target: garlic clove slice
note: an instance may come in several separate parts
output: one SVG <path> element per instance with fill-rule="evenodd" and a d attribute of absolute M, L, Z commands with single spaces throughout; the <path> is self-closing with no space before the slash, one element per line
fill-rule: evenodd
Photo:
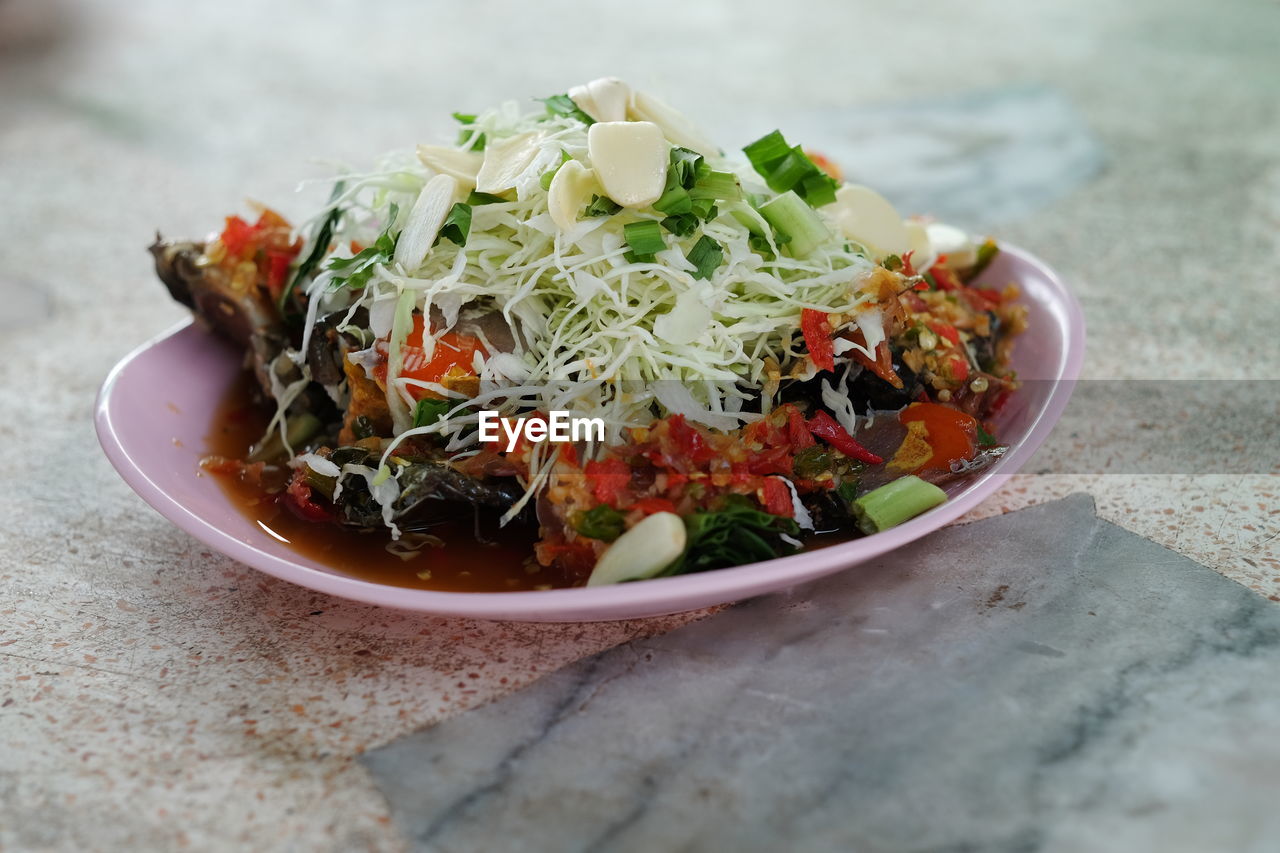
<path fill-rule="evenodd" d="M 420 162 L 437 173 L 449 175 L 457 180 L 459 184 L 469 189 L 475 186 L 476 178 L 484 159 L 482 152 L 465 151 L 445 146 L 418 144 L 417 155 Z"/>
<path fill-rule="evenodd" d="M 616 203 L 625 207 L 637 208 L 651 204 L 661 197 L 665 184 L 669 157 L 669 145 L 660 128 L 651 122 L 597 122 L 588 129 L 588 154 L 592 167 L 606 194 Z"/>
<path fill-rule="evenodd" d="M 945 223 L 936 222 L 926 225 L 926 232 L 938 256 L 946 256 L 946 267 L 953 269 L 966 269 L 977 263 L 978 245 L 969 234 L 957 227 Z"/>
<path fill-rule="evenodd" d="M 551 218 L 561 231 L 567 231 L 577 224 L 578 214 L 598 186 L 594 173 L 575 160 L 570 160 L 561 165 L 553 177 L 548 190 L 548 207 Z"/>
<path fill-rule="evenodd" d="M 686 527 L 679 515 L 669 512 L 658 512 L 646 517 L 612 543 L 598 561 L 587 582 L 587 586 L 599 586 L 652 577 L 670 565 L 682 555 L 687 541 Z"/>
<path fill-rule="evenodd" d="M 652 122 L 660 127 L 667 139 L 676 145 L 694 150 L 705 157 L 719 156 L 719 149 L 706 134 L 681 113 L 658 98 L 636 90 L 632 95 L 628 114 L 633 120 Z"/>
<path fill-rule="evenodd" d="M 433 177 L 424 185 L 410 212 L 405 225 L 398 239 L 394 259 L 407 273 L 411 274 L 419 268 L 434 243 L 445 218 L 454 203 L 458 190 L 458 181 L 450 175 L 441 174 Z"/>
<path fill-rule="evenodd" d="M 569 90 L 569 96 L 580 109 L 597 122 L 625 121 L 627 117 L 627 111 L 632 95 L 630 87 L 623 81 L 615 77 L 603 77 L 581 86 L 576 86 Z"/>
<path fill-rule="evenodd" d="M 908 233 L 901 217 L 891 203 L 876 191 L 862 185 L 846 184 L 837 191 L 835 203 L 825 209 L 835 216 L 844 236 L 866 247 L 878 260 L 893 254 L 901 256 L 909 249 Z"/>
<path fill-rule="evenodd" d="M 537 131 L 531 131 L 508 138 L 489 142 L 485 150 L 482 164 L 475 178 L 475 189 L 480 192 L 495 194 L 504 192 L 514 187 L 517 180 L 531 164 L 538 153 L 543 135 Z"/>

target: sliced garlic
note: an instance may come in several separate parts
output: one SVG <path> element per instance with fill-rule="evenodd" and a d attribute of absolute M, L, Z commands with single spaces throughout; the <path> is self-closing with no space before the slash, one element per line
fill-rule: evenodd
<path fill-rule="evenodd" d="M 651 122 L 657 125 L 674 145 L 691 149 L 706 157 L 719 156 L 719 149 L 706 135 L 681 113 L 656 97 L 637 91 L 632 94 L 628 115 L 634 120 Z"/>
<path fill-rule="evenodd" d="M 440 227 L 453 204 L 458 190 L 458 181 L 450 175 L 440 174 L 430 179 L 422 189 L 411 210 L 397 243 L 394 259 L 407 273 L 412 273 L 419 268 L 438 235 Z"/>
<path fill-rule="evenodd" d="M 977 244 L 967 233 L 957 227 L 942 223 L 931 223 L 926 226 L 927 234 L 937 254 L 946 256 L 946 267 L 954 269 L 965 269 L 974 265 L 977 261 Z"/>
<path fill-rule="evenodd" d="M 564 163 L 556 172 L 549 186 L 547 199 L 550 217 L 561 231 L 567 231 L 577 224 L 579 212 L 588 201 L 598 185 L 592 170 L 585 168 L 579 161 L 571 160 Z"/>
<path fill-rule="evenodd" d="M 933 264 L 936 256 L 924 224 L 916 220 L 905 220 L 904 225 L 907 232 L 909 250 L 912 254 L 911 258 L 913 269 L 922 272 L 929 269 Z"/>
<path fill-rule="evenodd" d="M 652 577 L 678 559 L 684 551 L 687 539 L 686 529 L 680 516 L 670 512 L 658 512 L 646 517 L 612 543 L 598 561 L 587 582 L 588 586 L 606 585 Z"/>
<path fill-rule="evenodd" d="M 631 97 L 631 89 L 626 83 L 615 77 L 607 77 L 594 80 L 583 86 L 576 86 L 569 90 L 569 96 L 576 106 L 597 122 L 625 121 Z"/>
<path fill-rule="evenodd" d="M 437 173 L 449 175 L 457 180 L 466 189 L 474 188 L 477 175 L 485 158 L 481 152 L 465 151 L 445 146 L 418 144 L 417 155 L 420 162 Z"/>
<path fill-rule="evenodd" d="M 826 209 L 834 214 L 842 232 L 847 238 L 865 246 L 878 260 L 893 254 L 901 256 L 910 248 L 908 234 L 902 219 L 892 204 L 874 190 L 860 185 L 846 184 L 836 192 L 836 202 Z"/>
<path fill-rule="evenodd" d="M 483 158 L 483 162 L 476 175 L 475 186 L 477 191 L 485 193 L 501 193 L 514 187 L 517 180 L 530 165 L 538 153 L 542 139 L 541 132 L 531 131 L 522 134 L 488 143 Z"/>
<path fill-rule="evenodd" d="M 588 154 L 593 168 L 606 194 L 616 203 L 625 207 L 641 207 L 651 204 L 661 196 L 664 188 L 669 158 L 669 146 L 661 130 L 656 124 L 645 121 L 631 122 L 598 122 L 590 126 L 588 133 Z"/>

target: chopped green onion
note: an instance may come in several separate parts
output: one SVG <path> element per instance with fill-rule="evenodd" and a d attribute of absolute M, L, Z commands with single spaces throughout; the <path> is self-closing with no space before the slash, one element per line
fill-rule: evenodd
<path fill-rule="evenodd" d="M 903 261 L 897 254 L 892 254 L 885 257 L 881 264 L 886 270 L 893 271 L 903 268 Z"/>
<path fill-rule="evenodd" d="M 767 260 L 773 260 L 776 256 L 766 237 L 762 235 L 750 234 L 748 238 L 748 245 L 751 250 Z"/>
<path fill-rule="evenodd" d="M 743 148 L 755 170 L 763 177 L 770 188 L 779 193 L 793 190 L 810 205 L 817 207 L 834 202 L 837 182 L 816 165 L 804 152 L 801 146 L 789 146 L 780 131 L 775 131 Z"/>
<path fill-rule="evenodd" d="M 590 125 L 595 123 L 593 119 L 579 108 L 567 94 L 558 94 L 542 100 L 550 117 L 571 117 L 586 125 Z"/>
<path fill-rule="evenodd" d="M 871 534 L 891 528 L 945 502 L 948 496 L 942 489 L 913 475 L 907 475 L 871 491 L 854 500 L 852 508 L 859 527 L 864 533 Z"/>
<path fill-rule="evenodd" d="M 758 219 L 739 209 L 731 209 L 731 215 L 750 232 L 752 236 L 762 237 L 766 236 L 766 232 Z M 753 206 L 758 207 L 757 203 L 753 202 Z"/>
<path fill-rule="evenodd" d="M 985 448 L 999 445 L 997 439 L 983 427 L 980 421 L 977 425 L 977 430 L 978 446 Z"/>
<path fill-rule="evenodd" d="M 736 175 L 730 172 L 709 171 L 705 176 L 701 177 L 689 191 L 690 196 L 695 199 L 736 200 L 742 198 L 743 193 Z"/>
<path fill-rule="evenodd" d="M 628 223 L 624 226 L 623 233 L 631 254 L 640 259 L 651 259 L 656 253 L 665 249 L 666 245 L 659 222 L 650 220 Z"/>
<path fill-rule="evenodd" d="M 776 130 L 746 146 L 743 150 L 755 170 L 763 175 L 773 170 L 775 166 L 789 154 L 791 149 L 780 131 Z"/>
<path fill-rule="evenodd" d="M 703 157 L 695 152 L 681 147 L 673 147 L 670 153 L 670 167 L 668 171 L 667 187 L 677 186 L 687 189 L 692 188 L 699 176 L 699 169 L 703 163 Z"/>
<path fill-rule="evenodd" d="M 767 185 L 776 191 L 783 192 L 794 188 L 810 175 L 814 165 L 804 153 L 800 146 L 796 146 L 765 175 Z"/>
<path fill-rule="evenodd" d="M 799 193 L 812 207 L 821 207 L 835 202 L 838 183 L 815 165 L 816 172 L 810 173 L 800 183 Z"/>
<path fill-rule="evenodd" d="M 717 211 L 714 199 L 706 198 L 692 199 L 691 211 L 694 215 L 703 220 L 710 220 L 716 217 Z"/>
<path fill-rule="evenodd" d="M 697 268 L 693 273 L 694 279 L 709 279 L 711 275 L 723 262 L 723 251 L 720 245 L 709 236 L 703 235 L 687 253 L 686 259 Z"/>
<path fill-rule="evenodd" d="M 675 215 L 692 212 L 693 208 L 693 203 L 688 190 L 678 186 L 667 190 L 653 205 L 655 210 L 670 215 Z"/>
<path fill-rule="evenodd" d="M 606 196 L 593 195 L 592 199 L 585 209 L 584 214 L 587 218 L 612 215 L 621 210 L 621 206 Z"/>
<path fill-rule="evenodd" d="M 465 246 L 469 233 L 472 217 L 472 207 L 466 203 L 458 202 L 453 205 L 442 224 L 434 245 L 439 243 L 442 238 L 447 238 L 459 246 Z"/>
<path fill-rule="evenodd" d="M 830 232 L 814 210 L 793 191 L 788 191 L 767 202 L 759 208 L 761 214 L 781 235 L 785 235 L 789 251 L 793 257 L 802 258 L 831 237 Z"/>
<path fill-rule="evenodd" d="M 575 531 L 585 537 L 610 542 L 615 540 L 625 531 L 625 519 L 622 513 L 606 504 L 599 504 L 590 510 L 576 514 L 573 521 Z"/>
<path fill-rule="evenodd" d="M 661 221 L 662 226 L 675 235 L 681 237 L 692 235 L 698 228 L 701 221 L 696 214 L 690 212 L 667 217 Z"/>

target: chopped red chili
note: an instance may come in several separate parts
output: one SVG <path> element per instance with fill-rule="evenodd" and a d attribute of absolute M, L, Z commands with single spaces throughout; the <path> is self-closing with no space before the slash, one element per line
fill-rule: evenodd
<path fill-rule="evenodd" d="M 881 464 L 883 458 L 869 451 L 855 440 L 829 413 L 820 410 L 807 422 L 810 432 L 850 458 L 870 464 Z"/>
<path fill-rule="evenodd" d="M 658 497 L 648 497 L 640 500 L 636 502 L 633 508 L 639 511 L 646 516 L 659 512 L 676 512 L 675 504 L 669 499 Z"/>
<path fill-rule="evenodd" d="M 827 314 L 819 310 L 806 308 L 802 310 L 801 323 L 801 330 L 812 361 L 819 371 L 834 371 L 834 350 L 832 342 L 832 330 Z"/>
<path fill-rule="evenodd" d="M 780 477 L 767 477 L 763 482 L 761 489 L 762 495 L 762 502 L 766 511 L 774 515 L 789 517 L 794 517 L 794 507 L 790 489 Z"/>
<path fill-rule="evenodd" d="M 597 501 L 616 507 L 617 500 L 630 481 L 631 477 L 630 469 L 625 462 L 614 457 L 608 457 L 602 461 L 592 460 L 588 461 L 584 469 L 586 477 L 592 488 L 593 494 Z"/>

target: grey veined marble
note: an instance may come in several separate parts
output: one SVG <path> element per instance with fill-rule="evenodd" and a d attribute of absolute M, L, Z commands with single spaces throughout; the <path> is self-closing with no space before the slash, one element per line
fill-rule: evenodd
<path fill-rule="evenodd" d="M 893 104 L 799 112 L 774 117 L 790 141 L 819 149 L 844 166 L 847 179 L 871 185 L 891 199 L 903 214 L 925 214 L 976 229 L 1011 222 L 1064 196 L 1099 173 L 1104 163 L 1103 149 L 1079 113 L 1060 91 L 1044 86 L 1024 85 Z M 725 138 L 747 141 L 773 128 L 758 128 L 758 115 L 745 118 Z"/>
<path fill-rule="evenodd" d="M 945 531 L 882 559 L 785 594 L 758 598 L 661 637 L 617 648 L 576 663 L 512 696 L 378 749 L 364 757 L 412 845 L 425 850 L 747 850 L 961 851 L 1108 850 L 1214 851 L 1275 850 L 1280 841 L 1280 608 L 1214 572 L 1095 516 L 1089 497 L 1075 497 Z"/>

